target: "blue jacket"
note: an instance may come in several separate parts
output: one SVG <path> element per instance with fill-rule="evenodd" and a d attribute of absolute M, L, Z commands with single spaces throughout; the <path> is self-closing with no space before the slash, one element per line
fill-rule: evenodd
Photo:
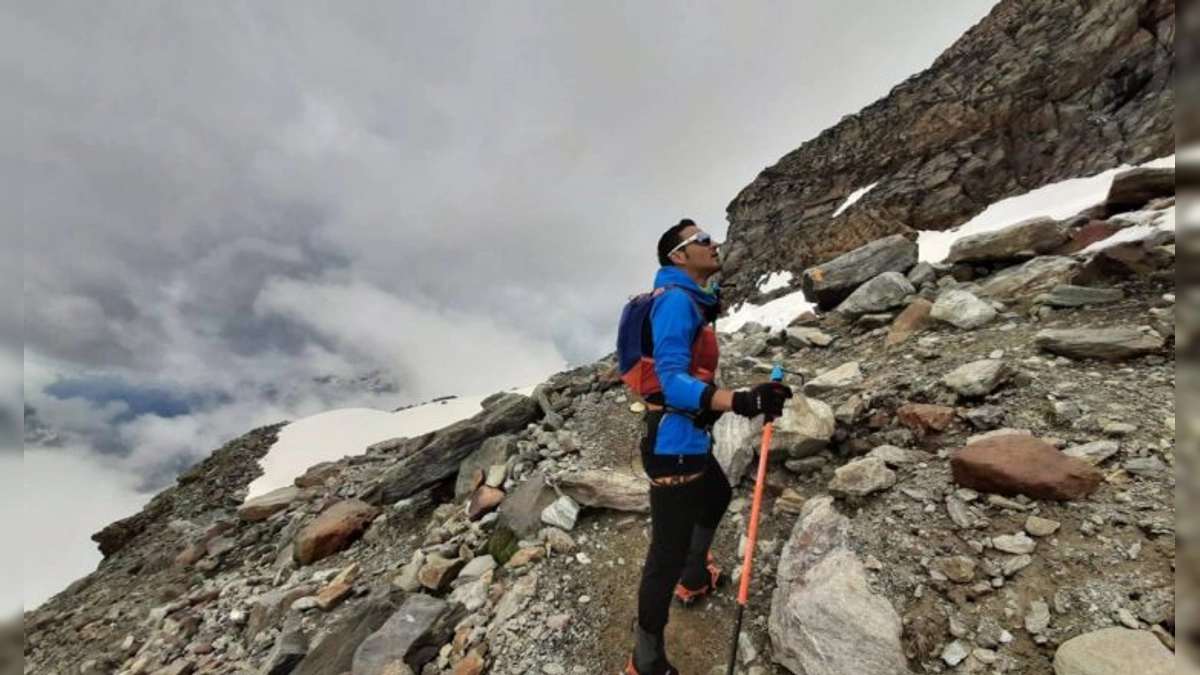
<path fill-rule="evenodd" d="M 718 299 L 710 292 L 702 289 L 683 270 L 673 267 L 663 267 L 656 274 L 655 288 L 677 286 L 682 288 L 669 288 L 655 299 L 651 314 L 655 370 L 662 387 L 668 409 L 676 409 L 694 413 L 701 412 L 701 398 L 708 385 L 690 374 L 693 342 L 704 322 L 696 303 L 709 307 L 714 307 Z M 707 431 L 696 426 L 688 416 L 668 411 L 663 417 L 658 429 L 655 450 L 655 455 L 697 455 L 707 453 L 711 446 L 711 437 Z"/>

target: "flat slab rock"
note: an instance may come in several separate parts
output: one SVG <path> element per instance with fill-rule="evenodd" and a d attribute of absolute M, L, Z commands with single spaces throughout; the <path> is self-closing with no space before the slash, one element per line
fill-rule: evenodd
<path fill-rule="evenodd" d="M 1119 361 L 1140 357 L 1157 352 L 1163 348 L 1164 342 L 1160 336 L 1147 334 L 1135 328 L 1125 327 L 1112 328 L 1044 330 L 1035 335 L 1035 342 L 1040 349 L 1072 359 L 1095 359 L 1111 361 Z"/>
<path fill-rule="evenodd" d="M 1064 501 L 1077 499 L 1093 492 L 1103 480 L 1103 475 L 1090 464 L 1080 459 L 1067 456 L 1051 445 L 1035 437 L 1016 434 L 1008 434 L 971 443 L 951 457 L 951 468 L 954 481 L 959 485 L 982 492 L 1013 496 L 1023 494 L 1031 498 Z"/>
<path fill-rule="evenodd" d="M 1053 663 L 1055 675 L 1173 675 L 1177 672 L 1175 655 L 1165 647 L 1150 632 L 1118 628 L 1108 628 L 1078 636 L 1067 641 L 1058 648 Z"/>

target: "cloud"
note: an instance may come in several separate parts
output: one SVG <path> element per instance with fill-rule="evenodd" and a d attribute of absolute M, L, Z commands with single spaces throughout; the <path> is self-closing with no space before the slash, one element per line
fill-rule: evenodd
<path fill-rule="evenodd" d="M 23 209 L 7 222 L 22 221 L 22 297 L 0 297 L 0 349 L 24 337 L 25 400 L 74 458 L 101 459 L 141 488 L 163 484 L 173 471 L 253 427 L 344 405 L 390 408 L 444 393 L 474 394 L 523 383 L 610 352 L 622 301 L 652 281 L 654 244 L 662 229 L 686 215 L 721 236 L 726 205 L 764 166 L 922 68 L 991 7 L 991 1 L 886 3 L 855 14 L 842 3 L 482 3 L 363 3 L 337 8 L 303 0 L 289 3 L 173 3 L 151 10 L 119 3 L 18 3 L 0 9 L 0 39 L 22 46 L 21 62 L 0 62 L 1 113 L 23 132 L 0 142 L 21 164 L 0 166 L 0 192 Z M 187 402 L 187 416 L 139 404 L 138 397 L 157 390 Z M 15 247 L 0 247 L 0 282 L 15 289 Z M 89 465 L 74 463 L 57 491 L 64 504 Z M 108 382 L 107 398 L 79 388 Z"/>

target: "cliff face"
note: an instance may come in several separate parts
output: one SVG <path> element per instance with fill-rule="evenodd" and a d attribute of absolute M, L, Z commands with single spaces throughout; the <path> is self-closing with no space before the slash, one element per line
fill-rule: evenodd
<path fill-rule="evenodd" d="M 727 208 L 730 225 L 725 278 L 733 301 L 751 299 L 759 275 L 778 270 L 799 271 L 883 236 L 925 229 L 946 230 L 962 223 L 994 201 L 1064 178 L 1091 174 L 1126 163 L 1138 163 L 1175 152 L 1175 2 L 1171 0 L 1004 0 L 924 71 L 893 89 L 887 97 L 848 117 L 763 171 Z M 872 191 L 835 218 L 833 214 L 853 191 L 876 183 Z"/>

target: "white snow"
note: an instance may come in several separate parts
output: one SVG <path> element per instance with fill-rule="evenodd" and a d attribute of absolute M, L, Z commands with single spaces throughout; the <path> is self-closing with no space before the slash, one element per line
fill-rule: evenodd
<path fill-rule="evenodd" d="M 259 463 L 265 473 L 250 484 L 247 499 L 293 484 L 294 479 L 316 464 L 362 453 L 372 444 L 398 437 L 412 437 L 431 432 L 472 416 L 482 410 L 481 403 L 487 396 L 474 396 L 432 402 L 395 412 L 361 408 L 330 410 L 292 422 L 281 429 L 276 441 Z M 532 394 L 533 386 L 517 392 L 527 395 Z"/>
<path fill-rule="evenodd" d="M 1034 217 L 1067 218 L 1104 201 L 1115 175 L 1134 167 L 1124 165 L 1089 177 L 1070 179 L 1040 187 L 1032 191 L 995 202 L 968 222 L 951 231 L 920 231 L 918 240 L 920 261 L 939 262 L 946 258 L 954 241 L 965 236 L 994 231 Z M 1139 165 L 1153 168 L 1174 167 L 1176 156 L 1172 155 Z"/>
<path fill-rule="evenodd" d="M 1094 243 L 1082 250 L 1080 254 L 1091 254 L 1121 243 L 1142 241 L 1159 231 L 1175 231 L 1175 206 L 1163 210 L 1135 212 L 1123 215 L 1124 218 L 1137 224 L 1125 228 L 1105 239 Z"/>
<path fill-rule="evenodd" d="M 754 322 L 776 331 L 785 328 L 798 316 L 814 307 L 804 296 L 802 291 L 796 291 L 760 306 L 749 303 L 742 303 L 728 315 L 718 320 L 717 327 L 718 332 L 730 333 L 735 332 L 747 323 Z"/>
<path fill-rule="evenodd" d="M 787 287 L 791 282 L 793 278 L 793 274 L 789 271 L 779 271 L 771 273 L 765 274 L 759 278 L 757 287 L 759 292 L 765 294 L 781 288 Z"/>
<path fill-rule="evenodd" d="M 852 192 L 833 214 L 831 217 L 836 217 L 858 201 L 880 183 L 876 182 Z"/>

